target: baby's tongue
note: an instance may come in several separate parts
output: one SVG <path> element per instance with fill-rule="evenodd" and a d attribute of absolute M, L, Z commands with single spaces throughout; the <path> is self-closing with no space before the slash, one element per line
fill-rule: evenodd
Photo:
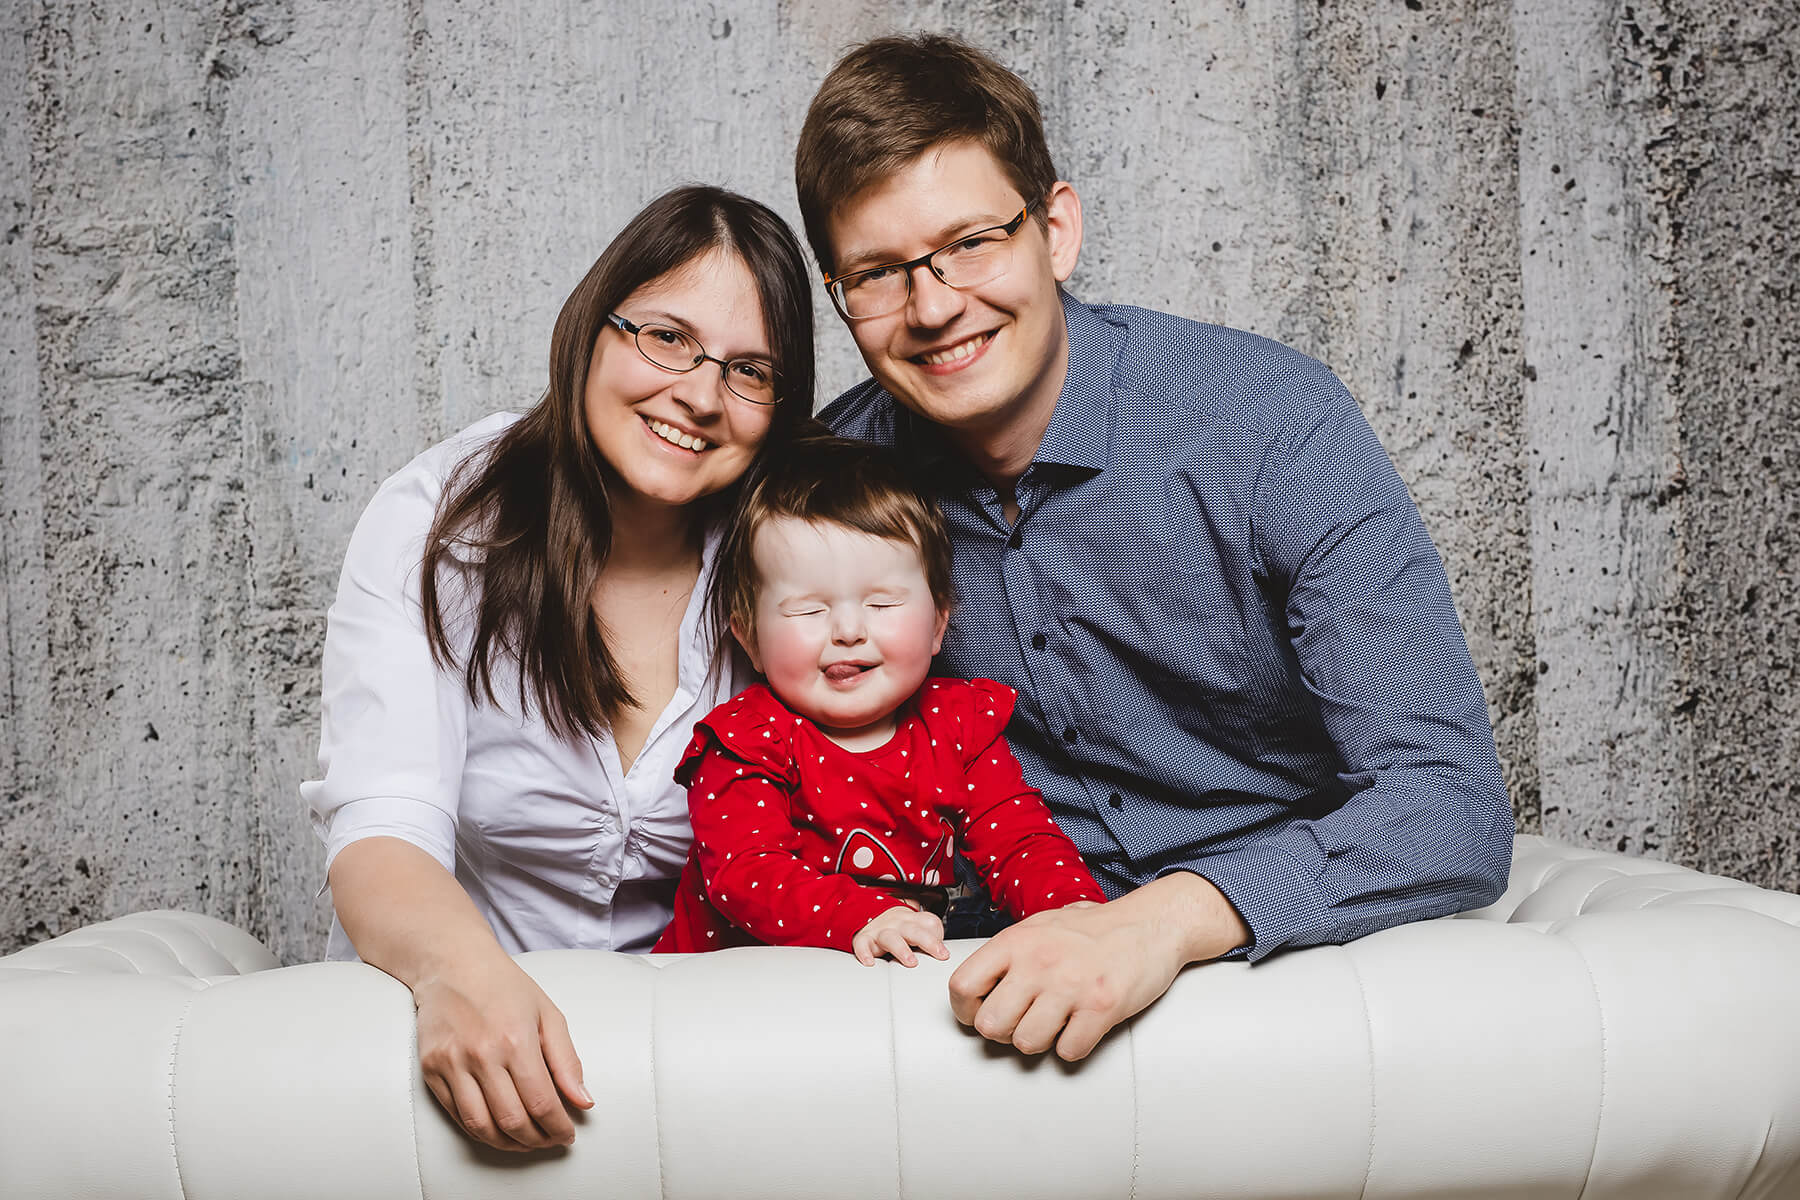
<path fill-rule="evenodd" d="M 825 669 L 826 677 L 833 682 L 843 682 L 862 673 L 863 668 L 854 664 L 836 664 Z"/>

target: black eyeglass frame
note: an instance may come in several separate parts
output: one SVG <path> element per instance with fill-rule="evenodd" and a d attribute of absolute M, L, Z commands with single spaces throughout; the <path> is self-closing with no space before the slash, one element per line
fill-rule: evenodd
<path fill-rule="evenodd" d="M 707 354 L 703 345 L 689 333 L 671 326 L 650 323 L 641 325 L 633 323 L 615 311 L 607 315 L 608 322 L 632 337 L 634 346 L 641 357 L 655 367 L 672 373 L 685 374 L 697 369 L 705 362 L 712 362 L 721 366 L 721 379 L 727 389 L 737 398 L 762 407 L 771 407 L 780 402 L 782 377 L 773 367 L 756 358 L 742 357 L 726 360 Z M 700 351 L 698 356 L 688 367 L 675 367 L 654 358 L 641 345 L 640 336 L 646 329 L 666 329 L 688 340 Z M 731 385 L 730 366 L 738 362 L 749 363 L 767 371 L 770 379 L 771 399 L 763 400 L 744 395 Z"/>
<path fill-rule="evenodd" d="M 1009 242 L 1024 224 L 1036 202 L 1027 202 L 1016 217 L 1007 222 L 962 234 L 927 254 L 902 262 L 882 264 L 837 275 L 825 274 L 823 280 L 827 292 L 839 314 L 847 321 L 868 320 L 890 315 L 903 309 L 913 294 L 913 273 L 921 265 L 927 266 L 937 278 L 947 286 L 960 290 L 981 284 L 958 285 L 950 283 L 932 261 L 938 255 L 967 240 L 997 231 L 1003 232 Z M 906 280 L 906 295 L 899 305 L 884 312 L 854 316 L 849 313 L 842 297 L 845 281 L 863 275 L 886 270 L 899 270 Z M 1005 269 L 989 279 L 980 282 L 989 282 L 1005 273 Z"/>

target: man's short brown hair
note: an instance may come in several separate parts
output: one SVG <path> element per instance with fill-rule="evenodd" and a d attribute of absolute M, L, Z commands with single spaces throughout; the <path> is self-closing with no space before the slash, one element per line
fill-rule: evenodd
<path fill-rule="evenodd" d="M 949 611 L 955 602 L 951 576 L 953 552 L 945 521 L 938 507 L 910 482 L 893 452 L 879 445 L 831 436 L 823 425 L 809 422 L 808 433 L 784 448 L 779 458 L 744 487 L 719 549 L 712 599 L 717 614 L 746 632 L 754 632 L 756 599 L 761 583 L 753 554 L 757 531 L 770 521 L 788 517 L 810 523 L 831 523 L 865 534 L 907 543 L 917 549 L 934 604 L 941 611 Z"/>
<path fill-rule="evenodd" d="M 1039 104 L 1029 85 L 986 53 L 953 36 L 927 33 L 877 38 L 852 49 L 829 72 L 810 105 L 796 148 L 796 177 L 799 205 L 809 243 L 823 270 L 833 271 L 834 254 L 825 227 L 830 214 L 846 200 L 902 170 L 934 146 L 968 140 L 988 149 L 1027 204 L 1036 204 L 1047 196 L 1058 178 L 1046 143 Z M 1033 218 L 1043 223 L 1043 211 L 1034 209 Z"/>

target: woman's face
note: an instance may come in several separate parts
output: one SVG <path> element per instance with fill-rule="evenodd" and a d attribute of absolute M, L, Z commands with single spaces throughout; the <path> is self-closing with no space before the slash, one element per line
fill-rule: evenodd
<path fill-rule="evenodd" d="M 608 322 L 597 338 L 591 356 L 583 403 L 586 423 L 596 448 L 636 500 L 662 506 L 681 507 L 732 485 L 747 470 L 770 428 L 774 407 L 745 401 L 724 386 L 720 365 L 710 361 L 682 374 L 655 365 L 640 353 L 633 335 Z M 691 335 L 709 356 L 720 359 L 754 358 L 773 361 L 754 278 L 738 255 L 716 249 L 641 286 L 618 305 L 615 312 L 635 325 L 669 326 Z"/>

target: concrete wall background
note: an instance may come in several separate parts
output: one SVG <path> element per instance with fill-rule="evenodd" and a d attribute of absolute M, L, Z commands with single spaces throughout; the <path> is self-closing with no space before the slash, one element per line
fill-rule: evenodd
<path fill-rule="evenodd" d="M 430 442 L 485 413 L 536 399 L 555 307 L 620 223 L 659 190 L 695 178 L 762 196 L 793 221 L 791 146 L 813 86 L 849 42 L 894 28 L 954 28 L 997 52 L 1040 91 L 1059 168 L 1083 192 L 1090 234 L 1073 289 L 1084 298 L 1142 303 L 1267 333 L 1331 363 L 1355 391 L 1412 487 L 1443 552 L 1488 694 L 1522 827 L 1800 889 L 1800 697 L 1794 686 L 1800 623 L 1790 564 L 1800 479 L 1800 187 L 1800 15 L 1792 4 L 1703 0 L 1385 0 L 1372 4 L 675 0 L 652 8 L 582 1 L 41 1 L 0 10 L 0 951 L 139 907 L 184 906 L 239 921 L 292 961 L 321 947 L 320 860 L 295 795 L 316 751 L 317 653 L 344 543 L 377 482 Z M 852 346 L 820 297 L 823 395 L 861 378 Z"/>

